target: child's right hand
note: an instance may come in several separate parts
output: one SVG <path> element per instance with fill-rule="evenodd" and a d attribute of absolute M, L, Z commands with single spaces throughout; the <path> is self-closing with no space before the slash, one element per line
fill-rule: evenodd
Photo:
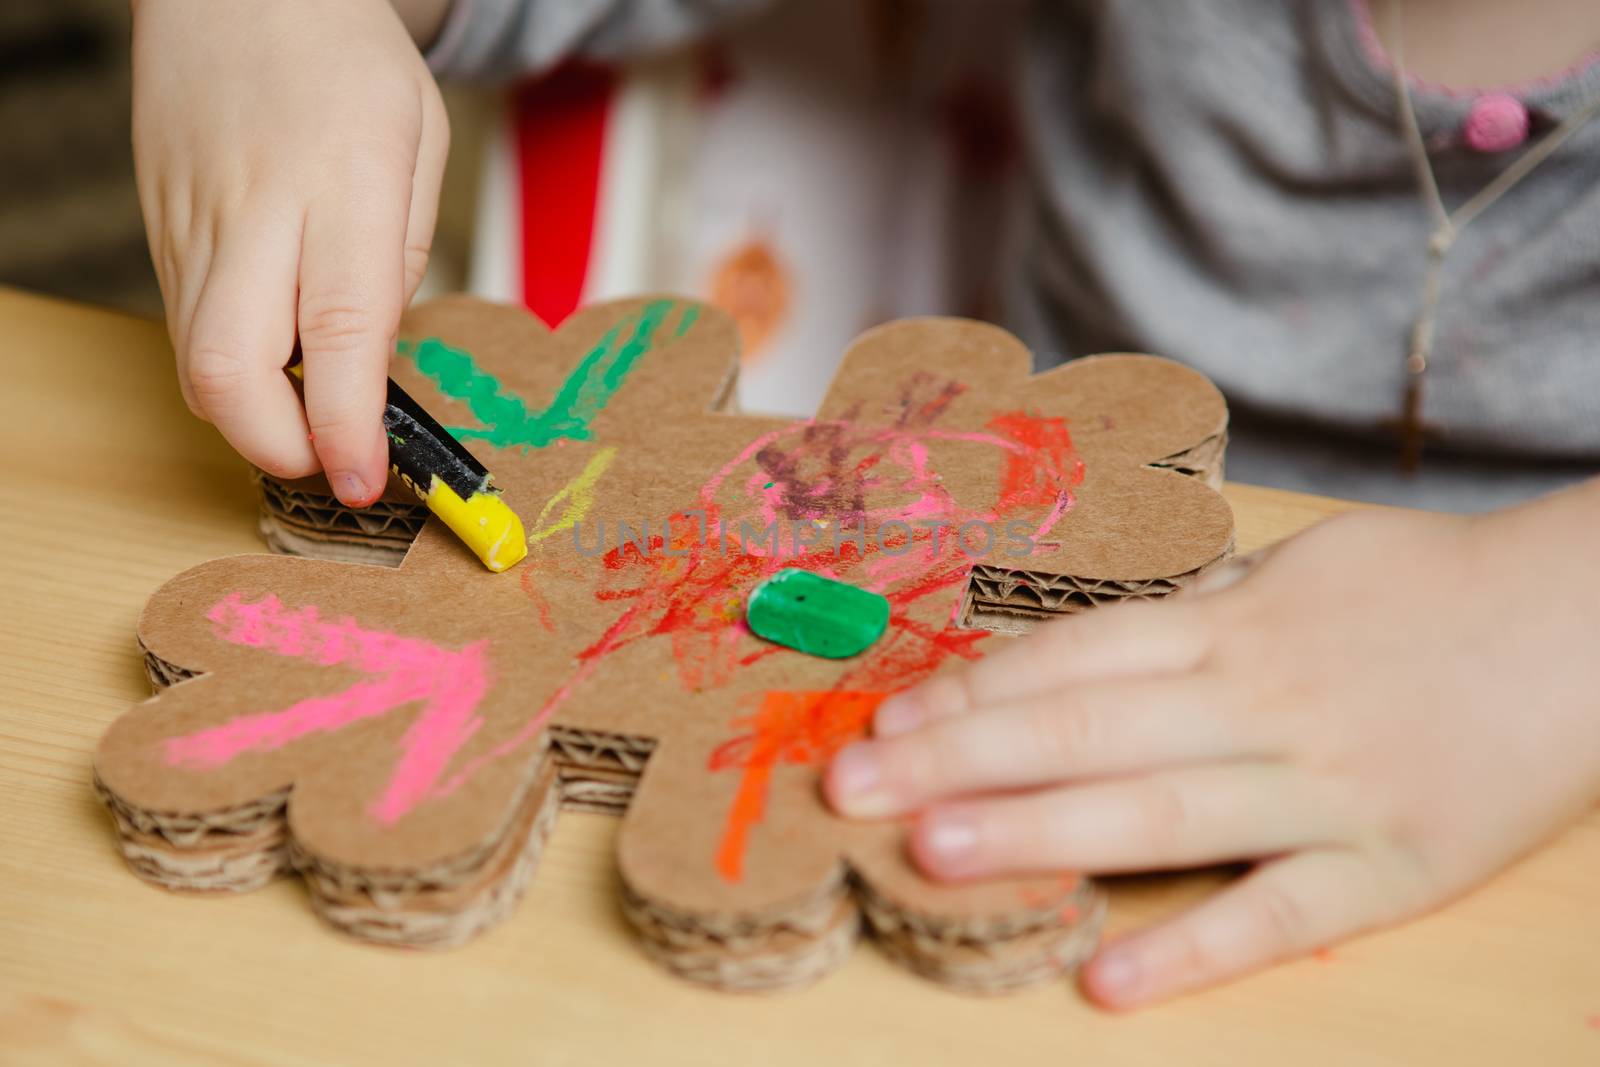
<path fill-rule="evenodd" d="M 142 206 L 186 402 L 250 461 L 277 477 L 299 477 L 324 469 L 336 494 L 348 505 L 366 505 L 383 492 L 388 448 L 381 423 L 387 370 L 400 315 L 422 278 L 432 237 L 449 137 L 443 102 L 421 56 L 387 0 L 133 0 L 133 146 Z M 284 370 L 298 333 L 304 356 L 304 409 Z"/>

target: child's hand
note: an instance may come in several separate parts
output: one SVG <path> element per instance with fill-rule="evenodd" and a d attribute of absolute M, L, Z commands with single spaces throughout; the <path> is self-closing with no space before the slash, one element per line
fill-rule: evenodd
<path fill-rule="evenodd" d="M 873 817 L 920 811 L 910 844 L 916 861 L 934 877 L 957 878 L 1053 868 L 1120 873 L 1260 858 L 1254 874 L 1190 911 L 1104 947 L 1083 975 L 1086 990 L 1102 1004 L 1124 1008 L 1205 985 L 1428 910 L 1478 884 L 1585 810 L 1600 794 L 1600 675 L 1595 638 L 1600 604 L 1600 482 L 1484 519 L 1372 512 L 1336 518 L 1280 546 L 1252 569 L 1238 562 L 1170 602 L 1111 608 L 1057 622 L 954 675 L 935 679 L 880 706 L 874 739 L 843 750 L 828 771 L 827 795 L 844 814 Z"/>
<path fill-rule="evenodd" d="M 422 278 L 434 226 L 449 133 L 442 101 L 421 57 L 387 0 L 134 0 L 134 140 L 140 195 L 185 399 L 195 413 L 211 421 L 241 454 L 271 474 L 294 478 L 325 469 L 339 498 L 353 506 L 371 502 L 386 484 L 387 448 L 381 422 L 386 372 L 401 311 Z M 298 333 L 305 360 L 305 410 L 283 371 Z"/>

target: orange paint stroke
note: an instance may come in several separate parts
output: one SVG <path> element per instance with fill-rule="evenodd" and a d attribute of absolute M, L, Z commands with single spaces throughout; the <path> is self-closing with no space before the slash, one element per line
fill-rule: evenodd
<path fill-rule="evenodd" d="M 742 360 L 747 366 L 757 362 L 760 354 L 786 319 L 791 302 L 792 285 L 788 271 L 768 242 L 760 239 L 751 239 L 730 251 L 715 269 L 710 286 L 710 301 L 734 317 L 741 342 Z"/>
<path fill-rule="evenodd" d="M 751 829 L 763 820 L 771 773 L 779 763 L 819 766 L 850 741 L 863 737 L 878 705 L 889 694 L 882 692 L 842 691 L 799 692 L 771 691 L 764 693 L 758 713 L 734 724 L 750 726 L 752 731 L 719 746 L 710 757 L 708 768 L 714 771 L 736 766 L 743 768 L 738 790 L 727 815 L 716 858 L 716 868 L 727 882 L 742 881 L 744 859 Z"/>

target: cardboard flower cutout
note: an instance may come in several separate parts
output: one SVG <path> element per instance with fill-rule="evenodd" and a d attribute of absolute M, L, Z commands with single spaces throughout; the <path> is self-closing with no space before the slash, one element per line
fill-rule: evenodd
<path fill-rule="evenodd" d="M 95 775 L 134 871 L 169 888 L 245 890 L 292 869 L 307 878 L 314 906 L 333 925 L 363 939 L 414 946 L 456 945 L 508 915 L 534 872 L 541 844 L 562 805 L 623 813 L 618 855 L 627 911 L 649 953 L 680 975 L 724 988 L 781 988 L 816 978 L 844 959 L 865 919 L 890 955 L 950 986 L 998 990 L 1061 973 L 1093 948 L 1102 904 L 1097 888 L 1075 875 L 947 885 L 923 879 L 904 856 L 904 824 L 842 821 L 822 803 L 816 784 L 827 757 L 865 732 L 883 696 L 982 655 L 1009 631 L 1110 598 L 1164 595 L 1228 554 L 1232 515 L 1216 491 L 1227 415 L 1219 393 L 1197 373 L 1151 356 L 1095 356 L 1031 377 L 1027 350 L 1001 329 L 957 319 L 910 320 L 869 331 L 849 351 L 819 416 L 800 422 L 725 413 L 737 348 L 727 319 L 693 302 L 658 297 L 589 307 L 553 334 L 525 313 L 456 297 L 409 314 L 393 375 L 481 457 L 529 526 L 530 556 L 514 571 L 491 575 L 447 530 L 396 499 L 353 513 L 307 486 L 264 481 L 266 526 L 282 549 L 385 560 L 421 525 L 398 567 L 267 555 L 217 559 L 174 578 L 150 600 L 138 629 L 158 695 L 121 716 L 100 744 Z M 744 626 L 744 597 L 756 583 L 790 566 L 882 593 L 891 607 L 885 636 L 850 660 L 824 660 L 761 641 Z"/>

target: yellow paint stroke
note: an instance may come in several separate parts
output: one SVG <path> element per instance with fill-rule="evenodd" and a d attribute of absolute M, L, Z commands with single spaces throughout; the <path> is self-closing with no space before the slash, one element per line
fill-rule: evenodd
<path fill-rule="evenodd" d="M 617 447 L 607 446 L 599 450 L 576 477 L 548 500 L 535 521 L 535 531 L 528 537 L 529 544 L 536 544 L 555 534 L 569 530 L 588 515 L 594 503 L 596 484 L 617 454 Z M 564 501 L 568 504 L 557 520 L 551 525 L 545 525 L 546 520 L 553 510 Z"/>

